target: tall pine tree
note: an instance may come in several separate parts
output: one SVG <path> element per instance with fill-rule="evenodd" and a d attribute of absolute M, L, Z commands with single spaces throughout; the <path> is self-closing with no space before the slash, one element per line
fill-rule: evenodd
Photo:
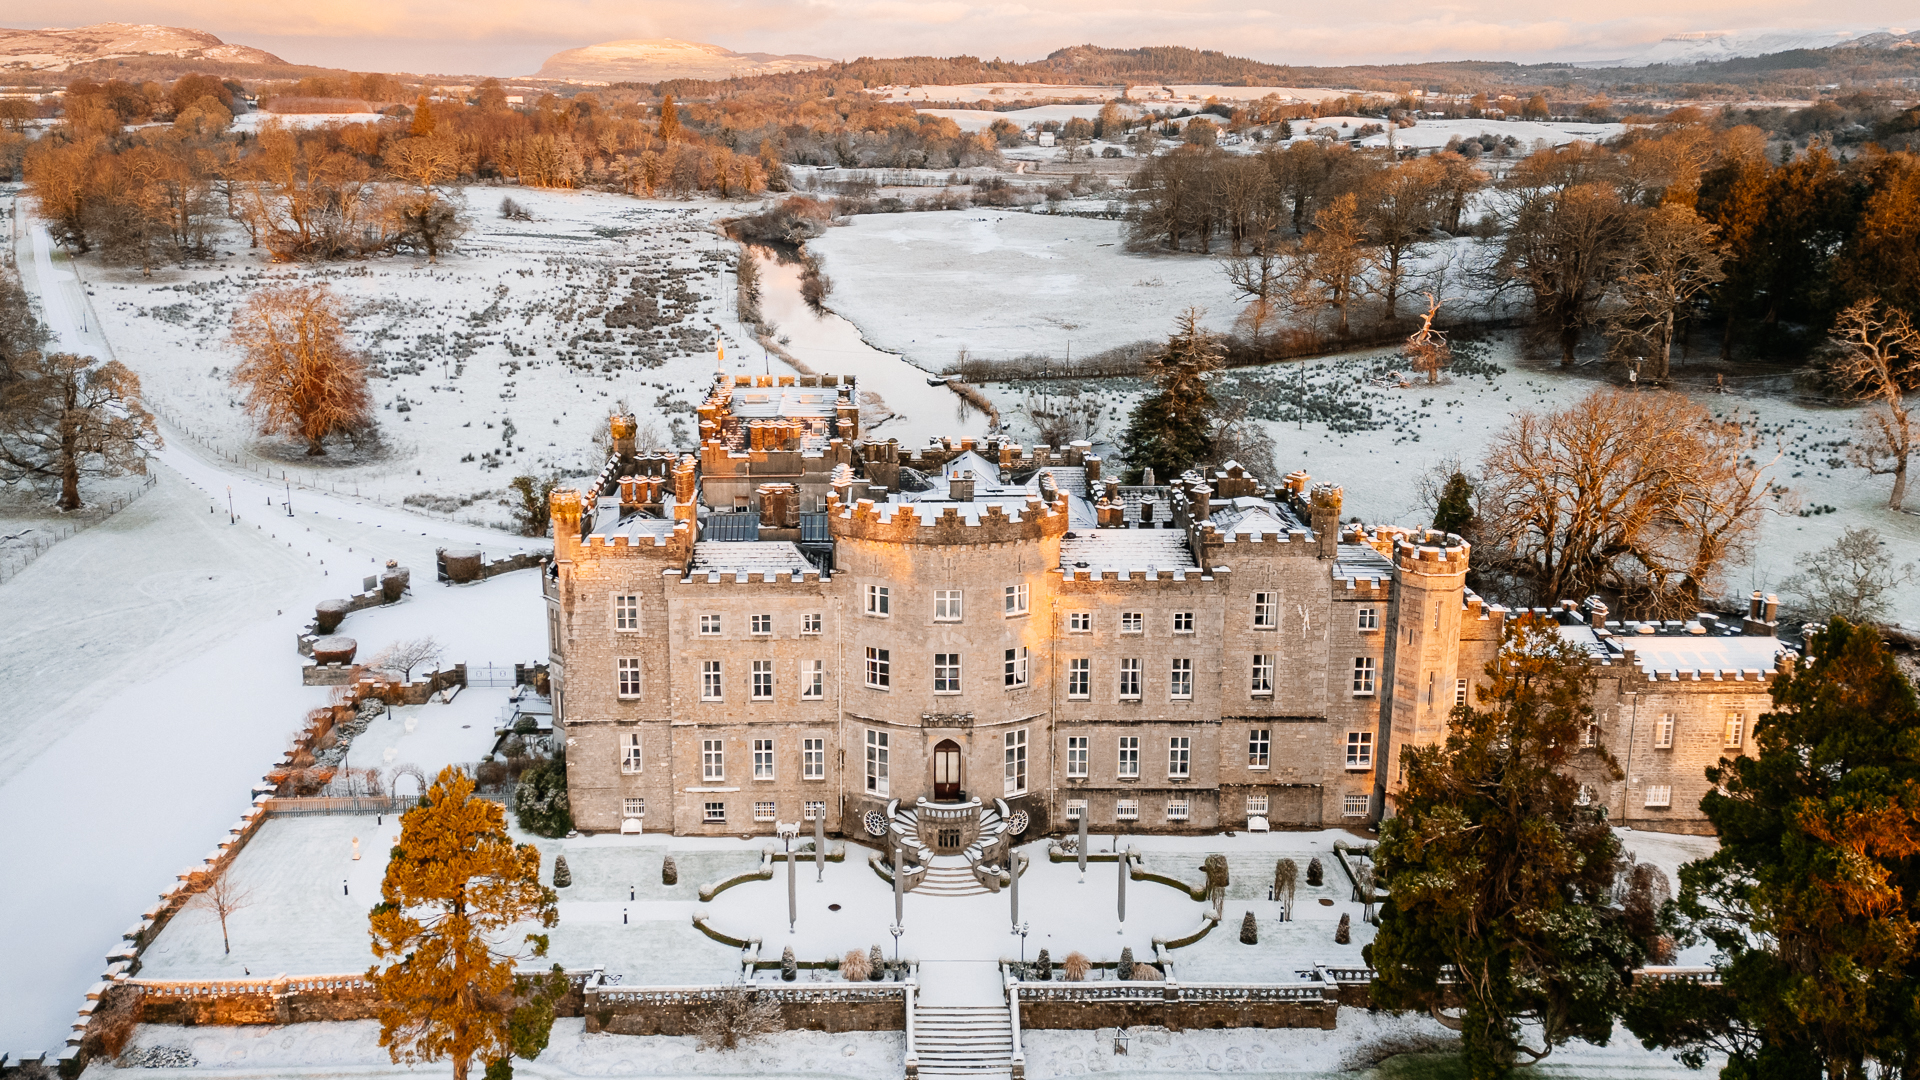
<path fill-rule="evenodd" d="M 1706 774 L 1717 786 L 1700 804 L 1719 834 L 1720 847 L 1712 856 L 1683 866 L 1677 912 L 1683 934 L 1703 936 L 1714 945 L 1722 987 L 1663 981 L 1637 990 L 1624 1020 L 1649 1048 L 1680 1048 L 1682 1060 L 1697 1067 L 1716 1051 L 1728 1057 L 1720 1076 L 1729 1080 L 1858 1080 L 1915 1075 L 1920 1066 L 1920 813 L 1920 712 L 1913 689 L 1874 630 L 1837 620 L 1809 639 L 1807 661 L 1773 681 L 1774 710 L 1758 719 L 1753 733 L 1757 755 L 1725 760 Z"/>
<path fill-rule="evenodd" d="M 382 888 L 382 902 L 369 913 L 374 955 L 389 964 L 367 972 L 380 994 L 381 1042 L 396 1064 L 451 1060 L 454 1080 L 467 1080 L 473 1059 L 485 1060 L 489 1078 L 510 1073 L 510 1056 L 532 1059 L 547 1045 L 556 1001 L 568 986 L 557 964 L 549 975 L 515 979 L 515 961 L 547 954 L 547 935 L 532 932 L 513 943 L 510 930 L 528 922 L 547 929 L 557 924 L 556 893 L 539 882 L 540 853 L 533 845 L 512 843 L 500 804 L 475 798 L 473 780 L 450 766 L 442 771 L 416 806 L 401 817 L 402 834 L 391 855 Z"/>
<path fill-rule="evenodd" d="M 1568 766 L 1581 749 L 1581 734 L 1592 719 L 1589 661 L 1545 619 L 1522 617 L 1511 622 L 1475 706 L 1456 706 L 1445 744 L 1402 750 L 1406 781 L 1392 816 L 1383 823 L 1375 857 L 1389 892 L 1367 959 L 1378 970 L 1372 1000 L 1387 1009 L 1423 1009 L 1462 1034 L 1468 1073 L 1477 1080 L 1506 1076 L 1517 1064 L 1540 1060 L 1570 1037 L 1605 1044 L 1631 971 L 1645 954 L 1614 894 L 1621 849 L 1598 805 L 1583 805 Z"/>
<path fill-rule="evenodd" d="M 1157 389 L 1133 408 L 1123 440 L 1124 453 L 1131 464 L 1129 475 L 1137 480 L 1146 469 L 1152 469 L 1156 482 L 1164 485 L 1211 455 L 1215 400 L 1208 385 L 1208 375 L 1219 368 L 1223 351 L 1213 336 L 1198 326 L 1202 311 L 1191 307 L 1179 316 L 1176 329 L 1163 348 L 1148 360 L 1148 374 Z"/>

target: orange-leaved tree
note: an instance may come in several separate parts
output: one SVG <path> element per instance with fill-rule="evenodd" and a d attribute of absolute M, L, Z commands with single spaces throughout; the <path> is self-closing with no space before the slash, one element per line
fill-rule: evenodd
<path fill-rule="evenodd" d="M 501 804 L 475 798 L 472 777 L 448 766 L 401 820 L 402 834 L 391 855 L 382 888 L 382 902 L 369 913 L 374 956 L 389 963 L 367 972 L 380 994 L 381 1043 L 396 1064 L 450 1060 L 455 1080 L 466 1080 L 475 1057 L 487 1061 L 487 1076 L 510 1075 L 510 1057 L 532 1058 L 545 1048 L 553 1019 L 553 1002 L 568 986 L 557 964 L 550 974 L 516 978 L 514 962 L 547 954 L 548 936 L 530 931 L 515 939 L 514 931 L 529 924 L 545 929 L 557 924 L 556 893 L 539 883 L 540 853 L 533 845 L 512 843 Z"/>
<path fill-rule="evenodd" d="M 339 432 L 352 436 L 372 425 L 372 413 L 364 363 L 344 339 L 339 302 L 323 285 L 271 288 L 257 293 L 234 314 L 232 340 L 246 355 L 232 373 L 232 382 L 247 391 L 247 411 L 259 422 L 262 433 L 289 432 L 307 441 L 309 456 L 324 455 L 324 439 Z"/>

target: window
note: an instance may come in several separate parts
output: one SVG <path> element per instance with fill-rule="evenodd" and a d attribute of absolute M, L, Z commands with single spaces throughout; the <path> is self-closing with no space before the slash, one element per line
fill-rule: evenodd
<path fill-rule="evenodd" d="M 1343 798 L 1343 817 L 1364 817 L 1368 814 L 1370 798 L 1367 794 L 1346 794 Z"/>
<path fill-rule="evenodd" d="M 960 590 L 935 591 L 935 621 L 946 622 L 957 622 L 962 620 L 962 594 Z"/>
<path fill-rule="evenodd" d="M 1166 817 L 1168 821 L 1184 821 L 1188 819 L 1190 810 L 1190 802 L 1187 798 L 1169 799 L 1166 808 Z"/>
<path fill-rule="evenodd" d="M 933 691 L 937 694 L 959 693 L 961 689 L 961 662 L 959 653 L 935 653 L 934 657 L 933 680 Z"/>
<path fill-rule="evenodd" d="M 1030 672 L 1029 663 L 1030 659 L 1028 647 L 1004 650 L 1004 685 L 1008 688 L 1024 687 L 1028 684 Z"/>
<path fill-rule="evenodd" d="M 1124 700 L 1138 700 L 1141 696 L 1141 660 L 1136 659 L 1124 659 L 1120 660 L 1118 696 Z"/>
<path fill-rule="evenodd" d="M 1358 608 L 1357 615 L 1357 627 L 1361 632 L 1375 631 L 1379 630 L 1379 615 L 1378 608 L 1371 606 L 1363 606 Z"/>
<path fill-rule="evenodd" d="M 886 796 L 889 792 L 889 736 L 887 732 L 869 729 L 865 733 L 865 778 L 867 794 Z"/>
<path fill-rule="evenodd" d="M 825 776 L 825 740 L 821 738 L 804 738 L 802 749 L 802 778 L 806 780 L 823 780 Z"/>
<path fill-rule="evenodd" d="M 1457 679 L 1455 683 L 1454 702 L 1455 707 L 1466 706 L 1468 698 L 1468 681 L 1464 679 Z"/>
<path fill-rule="evenodd" d="M 1144 618 L 1143 613 L 1135 612 L 1122 612 L 1120 619 L 1120 633 L 1138 634 L 1143 632 L 1144 626 Z"/>
<path fill-rule="evenodd" d="M 800 670 L 801 696 L 803 700 L 821 699 L 824 695 L 824 660 L 802 661 Z"/>
<path fill-rule="evenodd" d="M 1649 785 L 1646 790 L 1645 806 L 1649 808 L 1665 808 L 1670 806 L 1671 796 L 1671 785 Z"/>
<path fill-rule="evenodd" d="M 1178 658 L 1171 661 L 1169 689 L 1170 697 L 1177 700 L 1190 699 L 1193 694 L 1193 661 L 1189 658 Z"/>
<path fill-rule="evenodd" d="M 1066 814 L 1067 820 L 1078 821 L 1086 815 L 1087 799 L 1069 799 L 1066 804 Z"/>
<path fill-rule="evenodd" d="M 726 819 L 725 802 L 705 802 L 703 818 L 706 823 L 724 823 Z"/>
<path fill-rule="evenodd" d="M 616 631 L 636 632 L 640 629 L 638 595 L 624 594 L 614 596 L 615 626 Z"/>
<path fill-rule="evenodd" d="M 1115 815 L 1117 820 L 1126 821 L 1138 820 L 1138 801 L 1130 799 L 1117 800 Z"/>
<path fill-rule="evenodd" d="M 1090 658 L 1075 658 L 1068 661 L 1067 695 L 1071 699 L 1086 699 L 1090 697 Z"/>
<path fill-rule="evenodd" d="M 753 815 L 755 821 L 776 821 L 776 805 L 774 801 L 765 800 L 763 801 L 755 801 L 753 805 Z"/>
<path fill-rule="evenodd" d="M 561 641 L 558 611 L 550 608 L 548 614 L 549 643 L 550 653 L 558 653 L 561 649 Z"/>
<path fill-rule="evenodd" d="M 1585 748 L 1594 748 L 1598 746 L 1599 725 L 1594 722 L 1583 727 L 1580 738 L 1580 747 Z"/>
<path fill-rule="evenodd" d="M 890 687 L 890 650 L 868 647 L 865 651 L 866 658 L 865 667 L 865 682 L 869 688 L 886 689 Z"/>
<path fill-rule="evenodd" d="M 772 633 L 772 618 L 770 614 L 752 614 L 750 618 L 750 633 L 754 635 L 768 635 Z"/>
<path fill-rule="evenodd" d="M 806 635 L 817 635 L 822 633 L 823 621 L 823 615 L 819 613 L 810 613 L 802 616 L 801 625 L 801 634 Z"/>
<path fill-rule="evenodd" d="M 825 801 L 806 801 L 803 805 L 803 819 L 807 821 L 815 821 L 825 816 Z"/>
<path fill-rule="evenodd" d="M 642 746 L 640 732 L 632 732 L 621 735 L 621 772 L 626 773 L 638 773 L 642 771 Z"/>
<path fill-rule="evenodd" d="M 1089 737 L 1083 736 L 1068 736 L 1067 743 L 1066 775 L 1071 778 L 1084 778 L 1088 775 Z"/>
<path fill-rule="evenodd" d="M 1256 592 L 1253 597 L 1252 614 L 1252 626 L 1256 629 L 1276 629 L 1278 625 L 1278 594 L 1267 592 Z"/>
<path fill-rule="evenodd" d="M 1170 737 L 1168 757 L 1168 778 L 1173 779 L 1185 779 L 1190 775 L 1191 737 Z"/>
<path fill-rule="evenodd" d="M 1268 769 L 1270 762 L 1271 734 L 1269 729 L 1255 728 L 1249 730 L 1248 753 L 1248 767 L 1254 769 Z"/>
<path fill-rule="evenodd" d="M 699 616 L 699 633 L 703 636 L 717 636 L 721 634 L 721 616 L 717 614 Z"/>
<path fill-rule="evenodd" d="M 627 699 L 636 698 L 641 695 L 641 661 L 637 658 L 621 658 L 616 661 L 618 681 L 618 697 Z"/>
<path fill-rule="evenodd" d="M 1437 673 L 1429 672 L 1426 693 L 1426 704 L 1430 706 L 1434 704 L 1436 691 L 1437 677 Z"/>
<path fill-rule="evenodd" d="M 867 585 L 864 589 L 864 611 L 866 615 L 876 617 L 888 617 L 890 613 L 890 595 L 889 588 L 884 586 Z"/>
<path fill-rule="evenodd" d="M 1372 767 L 1373 732 L 1349 732 L 1347 736 L 1346 749 L 1346 769 L 1368 769 Z"/>
<path fill-rule="evenodd" d="M 751 696 L 753 700 L 771 700 L 773 696 L 773 660 L 756 660 L 751 662 Z"/>
<path fill-rule="evenodd" d="M 1069 613 L 1068 618 L 1068 631 L 1081 633 L 1091 632 L 1093 617 L 1091 612 L 1078 611 Z"/>
<path fill-rule="evenodd" d="M 1024 584 L 1006 586 L 1003 590 L 1003 614 L 1009 617 L 1029 613 L 1029 586 Z"/>
<path fill-rule="evenodd" d="M 702 779 L 707 782 L 724 781 L 724 739 L 703 739 L 702 744 Z"/>
<path fill-rule="evenodd" d="M 1246 801 L 1246 813 L 1251 816 L 1266 816 L 1269 812 L 1269 798 L 1266 794 L 1259 795 L 1248 795 Z"/>
<path fill-rule="evenodd" d="M 623 817 L 630 818 L 639 818 L 644 817 L 645 807 L 645 798 L 633 797 L 623 798 Z"/>
<path fill-rule="evenodd" d="M 1661 715 L 1655 725 L 1654 732 L 1654 747 L 1659 748 L 1672 748 L 1673 744 L 1675 725 L 1675 715 L 1671 713 L 1666 713 Z"/>
<path fill-rule="evenodd" d="M 1022 794 L 1027 790 L 1028 772 L 1028 733 L 1026 729 L 1006 732 L 1004 736 L 1004 793 L 1008 795 Z"/>
<path fill-rule="evenodd" d="M 755 780 L 775 780 L 774 739 L 754 739 L 752 743 L 752 775 Z"/>
<path fill-rule="evenodd" d="M 1354 659 L 1352 682 L 1352 688 L 1354 696 L 1368 696 L 1374 694 L 1375 662 L 1372 657 L 1359 657 Z"/>
<path fill-rule="evenodd" d="M 1194 632 L 1194 617 L 1192 612 L 1175 612 L 1172 617 L 1172 632 L 1178 634 Z"/>
<path fill-rule="evenodd" d="M 1117 776 L 1124 778 L 1138 778 L 1140 762 L 1139 755 L 1139 736 L 1124 736 L 1118 738 L 1118 751 Z"/>
<path fill-rule="evenodd" d="M 1728 713 L 1725 727 L 1724 748 L 1739 748 L 1743 746 L 1745 725 L 1743 713 Z"/>
<path fill-rule="evenodd" d="M 722 662 L 718 660 L 702 660 L 702 677 L 701 692 L 702 700 L 711 701 L 719 701 L 723 699 Z"/>
<path fill-rule="evenodd" d="M 1271 695 L 1273 691 L 1274 659 L 1273 654 L 1254 654 L 1252 659 L 1250 683 L 1250 694 L 1257 696 Z"/>
<path fill-rule="evenodd" d="M 1586 806 L 1591 805 L 1593 797 L 1593 790 L 1590 785 L 1583 783 L 1579 785 L 1576 795 L 1576 804 L 1580 806 Z"/>

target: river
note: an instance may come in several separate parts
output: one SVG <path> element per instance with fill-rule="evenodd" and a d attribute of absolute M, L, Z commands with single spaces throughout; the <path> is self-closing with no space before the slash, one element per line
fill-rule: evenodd
<path fill-rule="evenodd" d="M 878 394 L 893 415 L 874 424 L 863 417 L 862 430 L 880 438 L 898 438 L 903 445 L 918 447 L 935 436 L 977 436 L 986 434 L 987 418 L 948 388 L 927 383 L 932 374 L 897 355 L 874 348 L 865 341 L 855 325 L 829 310 L 816 313 L 801 297 L 801 266 L 796 260 L 781 261 L 771 248 L 752 244 L 744 249 L 754 258 L 759 274 L 762 318 L 775 327 L 774 340 L 786 339 L 781 347 L 817 374 L 854 375 L 862 392 Z"/>

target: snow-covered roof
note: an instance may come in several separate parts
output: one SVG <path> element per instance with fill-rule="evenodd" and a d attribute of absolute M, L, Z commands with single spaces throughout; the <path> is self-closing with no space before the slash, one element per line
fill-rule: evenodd
<path fill-rule="evenodd" d="M 1093 574 L 1112 573 L 1123 577 L 1132 571 L 1172 570 L 1177 577 L 1200 569 L 1189 550 L 1184 530 L 1151 528 L 1113 528 L 1074 533 L 1062 540 L 1061 567 L 1070 574 L 1077 572 Z"/>
<path fill-rule="evenodd" d="M 708 541 L 696 541 L 689 570 L 690 574 L 733 573 L 764 574 L 789 574 L 815 570 L 792 541 Z"/>
<path fill-rule="evenodd" d="M 893 499 L 873 504 L 874 517 L 883 522 L 891 522 L 900 513 L 916 518 L 921 525 L 933 525 L 951 508 L 968 525 L 978 525 L 985 516 L 990 506 L 997 506 L 1008 521 L 1022 521 L 1030 500 L 1036 497 L 1022 489 L 1013 489 L 1003 496 L 990 496 L 963 502 L 951 501 L 932 492 L 918 493 L 896 493 Z M 841 510 L 842 516 L 851 516 L 851 507 Z"/>
<path fill-rule="evenodd" d="M 1634 651 L 1636 665 L 1649 677 L 1663 674 L 1730 678 L 1764 676 L 1774 671 L 1779 654 L 1795 652 L 1792 647 L 1774 637 L 1696 633 L 1636 633 L 1633 626 L 1616 633 L 1612 627 L 1598 632 L 1591 626 L 1575 623 L 1559 627 L 1561 637 L 1585 647 L 1595 658 L 1620 661 L 1626 648 Z"/>
<path fill-rule="evenodd" d="M 837 416 L 838 388 L 773 387 L 769 388 L 740 388 L 732 391 L 730 409 L 734 416 L 744 420 L 782 418 L 812 418 Z"/>
<path fill-rule="evenodd" d="M 1235 537 L 1250 535 L 1273 535 L 1284 536 L 1296 530 L 1307 529 L 1289 510 L 1258 497 L 1242 497 L 1211 508 L 1209 519 L 1228 542 L 1233 542 Z"/>
<path fill-rule="evenodd" d="M 1338 581 L 1372 581 L 1377 584 L 1391 581 L 1393 570 L 1392 563 L 1368 544 L 1338 544 L 1332 570 L 1332 579 Z"/>

